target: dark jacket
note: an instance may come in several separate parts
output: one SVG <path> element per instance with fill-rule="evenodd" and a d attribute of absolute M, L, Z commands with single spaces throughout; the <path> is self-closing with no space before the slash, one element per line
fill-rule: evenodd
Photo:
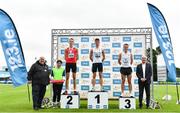
<path fill-rule="evenodd" d="M 30 82 L 32 79 L 32 85 L 35 84 L 48 85 L 50 80 L 49 76 L 50 74 L 50 70 L 48 69 L 48 65 L 44 64 L 45 65 L 40 64 L 38 60 L 37 62 L 32 65 L 28 73 L 28 77 L 27 78 Z"/>
<path fill-rule="evenodd" d="M 145 71 L 145 75 L 146 81 L 145 82 L 150 84 L 151 83 L 152 69 L 151 64 L 150 63 L 146 63 Z M 139 64 L 138 67 L 137 65 L 136 74 L 138 78 L 138 83 L 141 83 L 141 78 L 143 78 L 143 73 L 142 64 Z"/>

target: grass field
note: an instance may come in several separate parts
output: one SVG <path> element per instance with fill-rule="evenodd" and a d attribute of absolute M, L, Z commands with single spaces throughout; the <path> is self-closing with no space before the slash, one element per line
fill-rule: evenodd
<path fill-rule="evenodd" d="M 177 96 L 176 95 L 176 90 L 175 86 L 170 86 L 168 87 L 169 93 L 172 97 L 172 100 L 170 101 L 163 101 L 162 98 L 165 95 L 166 91 L 166 86 L 155 86 L 154 90 L 155 90 L 154 96 L 155 94 L 155 99 L 160 102 L 160 104 L 162 107 L 162 109 L 155 109 L 157 110 L 148 109 L 142 108 L 144 109 L 131 110 L 119 110 L 118 107 L 118 100 L 110 100 L 109 103 L 109 109 L 107 110 L 88 110 L 87 107 L 87 101 L 85 100 L 81 100 L 81 105 L 80 109 L 54 109 L 52 108 L 40 110 L 37 112 L 82 112 L 80 113 L 91 112 L 146 112 L 175 112 L 180 113 L 180 105 L 176 105 Z M 28 100 L 27 95 L 27 90 L 26 86 L 22 86 L 14 89 L 12 85 L 2 85 L 1 83 L 0 88 L 0 112 L 36 112 L 38 111 L 34 111 L 32 108 L 32 100 L 29 104 Z M 47 96 L 50 94 L 48 90 L 47 95 Z M 137 104 L 138 106 L 138 102 L 137 100 Z"/>

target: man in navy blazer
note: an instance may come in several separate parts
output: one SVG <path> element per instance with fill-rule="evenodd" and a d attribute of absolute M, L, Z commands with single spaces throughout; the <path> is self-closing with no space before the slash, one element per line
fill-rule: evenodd
<path fill-rule="evenodd" d="M 136 70 L 136 74 L 138 78 L 139 90 L 139 106 L 141 110 L 143 104 L 142 103 L 144 89 L 145 89 L 146 95 L 146 108 L 149 108 L 150 98 L 150 86 L 151 82 L 152 70 L 151 64 L 147 62 L 147 58 L 146 56 L 142 56 L 142 63 L 138 65 Z"/>

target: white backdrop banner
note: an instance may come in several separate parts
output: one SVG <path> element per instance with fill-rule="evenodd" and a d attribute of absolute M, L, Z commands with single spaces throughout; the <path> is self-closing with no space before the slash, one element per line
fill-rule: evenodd
<path fill-rule="evenodd" d="M 141 56 L 146 53 L 145 52 L 145 35 L 121 35 L 119 36 L 62 36 L 58 37 L 58 59 L 60 59 L 64 61 L 63 66 L 65 66 L 64 55 L 64 51 L 68 46 L 68 39 L 70 38 L 74 38 L 75 42 L 75 47 L 78 48 L 79 54 L 79 59 L 77 63 L 77 68 L 78 66 L 77 73 L 77 89 L 80 93 L 81 98 L 87 98 L 87 93 L 92 87 L 91 83 L 92 75 L 91 69 L 92 67 L 92 63 L 89 58 L 90 49 L 94 47 L 95 46 L 94 41 L 95 38 L 99 38 L 101 42 L 101 47 L 105 50 L 105 54 L 106 58 L 103 64 L 103 71 L 104 69 L 103 75 L 104 85 L 104 89 L 108 91 L 109 97 L 110 98 L 116 98 L 120 96 L 121 94 L 121 83 L 120 66 L 118 63 L 118 56 L 120 52 L 122 52 L 124 42 L 129 44 L 129 51 L 131 51 L 132 52 L 134 61 L 132 67 L 133 72 L 132 79 L 133 88 L 134 96 L 138 97 L 139 93 L 138 92 L 138 82 L 137 78 L 135 74 L 137 64 L 141 63 Z M 96 89 L 98 90 L 100 89 L 99 80 L 97 76 L 96 83 Z M 73 89 L 73 83 L 72 78 L 71 76 L 70 88 Z M 128 91 L 128 85 L 126 81 L 125 90 L 127 93 Z"/>

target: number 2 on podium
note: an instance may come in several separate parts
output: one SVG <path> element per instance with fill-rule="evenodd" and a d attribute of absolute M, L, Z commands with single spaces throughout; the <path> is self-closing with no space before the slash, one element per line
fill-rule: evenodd
<path fill-rule="evenodd" d="M 68 95 L 70 96 L 67 96 L 67 99 L 69 99 L 67 102 L 68 105 L 72 105 L 73 103 L 72 102 L 72 98 L 73 100 L 72 96 Z"/>

